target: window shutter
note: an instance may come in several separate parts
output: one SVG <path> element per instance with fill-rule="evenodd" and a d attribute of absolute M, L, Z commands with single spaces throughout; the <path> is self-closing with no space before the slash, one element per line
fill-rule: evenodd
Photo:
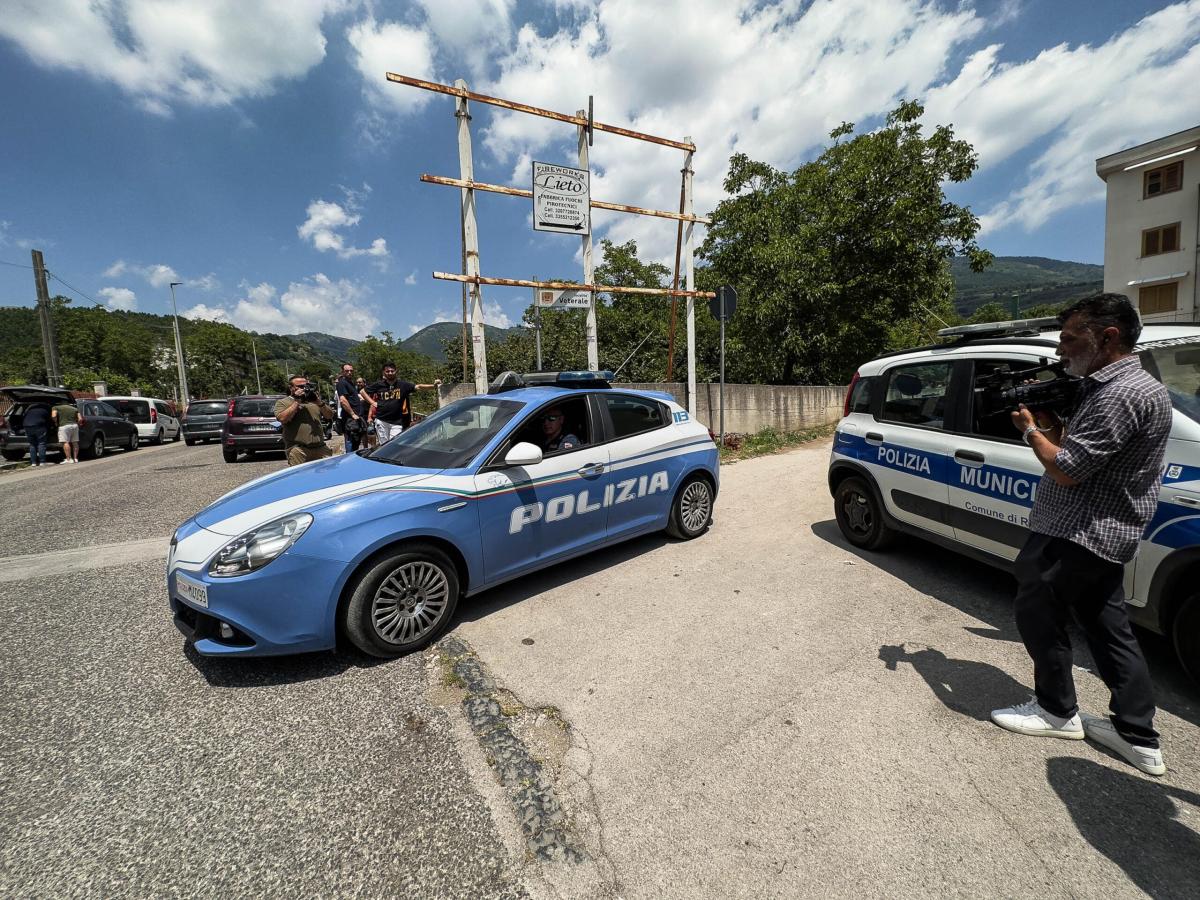
<path fill-rule="evenodd" d="M 1161 247 L 1161 252 L 1165 253 L 1175 251 L 1179 249 L 1179 224 L 1166 227 L 1162 230 Z"/>
<path fill-rule="evenodd" d="M 1142 255 L 1145 256 L 1155 255 L 1159 253 L 1159 229 L 1151 229 L 1143 232 L 1143 250 Z"/>
<path fill-rule="evenodd" d="M 1183 162 L 1177 162 L 1167 167 L 1163 173 L 1163 183 L 1162 191 L 1172 191 L 1181 189 Z"/>

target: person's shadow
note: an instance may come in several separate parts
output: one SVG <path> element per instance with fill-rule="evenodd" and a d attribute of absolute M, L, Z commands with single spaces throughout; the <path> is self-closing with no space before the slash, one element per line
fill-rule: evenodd
<path fill-rule="evenodd" d="M 1196 897 L 1200 892 L 1200 834 L 1182 821 L 1177 803 L 1191 804 L 1191 820 L 1200 819 L 1200 795 L 1149 778 L 1115 769 L 1090 760 L 1073 757 L 1058 757 L 1047 760 L 1047 781 L 1066 806 L 1079 833 L 1099 852 L 1119 866 L 1136 886 L 1151 897 Z"/>
<path fill-rule="evenodd" d="M 931 647 L 913 650 L 906 644 L 881 646 L 878 655 L 890 671 L 897 671 L 899 663 L 909 663 L 927 683 L 934 694 L 948 709 L 982 721 L 990 721 L 990 713 L 997 705 L 997 699 L 1011 698 L 1015 702 L 1034 693 L 1031 688 L 1019 682 L 997 667 L 976 661 L 950 658 L 939 650 Z"/>

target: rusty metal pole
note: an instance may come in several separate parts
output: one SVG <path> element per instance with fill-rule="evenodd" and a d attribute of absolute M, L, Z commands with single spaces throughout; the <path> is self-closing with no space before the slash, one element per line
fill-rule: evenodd
<path fill-rule="evenodd" d="M 470 282 L 472 330 L 472 349 L 476 392 L 483 395 L 487 392 L 487 372 L 485 334 L 480 282 Z M 462 214 L 462 230 L 464 241 L 467 275 L 478 277 L 480 272 L 474 190 L 467 187 L 464 191 L 464 200 Z M 456 101 L 456 112 L 461 178 L 465 181 L 474 181 L 468 100 L 460 94 Z M 467 87 L 465 80 L 460 79 L 455 82 L 455 87 L 466 93 Z"/>
<path fill-rule="evenodd" d="M 666 382 L 671 383 L 673 376 L 673 368 L 677 306 L 677 298 L 672 296 L 670 311 L 670 317 Z M 683 221 L 681 217 L 677 227 L 677 236 L 675 252 L 674 274 L 672 285 L 672 290 L 678 290 L 680 271 L 680 265 L 683 230 Z M 680 214 L 683 214 L 685 198 L 686 174 L 681 172 L 680 207 Z"/>
<path fill-rule="evenodd" d="M 695 313 L 695 296 L 688 296 L 686 304 L 687 326 L 688 382 L 688 409 L 691 416 L 695 419 L 697 383 Z M 694 222 L 689 221 L 686 226 L 685 242 L 686 246 L 685 266 L 687 291 L 694 291 Z M 691 215 L 693 208 L 693 150 L 686 153 L 683 173 L 685 203 L 684 213 Z M 684 137 L 687 143 L 691 142 L 690 137 Z"/>
<path fill-rule="evenodd" d="M 590 296 L 590 302 L 587 310 L 585 327 L 587 366 L 590 371 L 599 370 L 598 352 L 597 315 L 596 310 L 597 296 L 594 290 Z M 589 220 L 587 232 L 582 236 L 583 280 L 585 284 L 593 284 L 594 262 L 589 208 Z M 577 130 L 579 167 L 589 173 L 589 193 L 590 191 L 590 174 L 588 145 L 588 129 L 586 125 L 578 125 Z M 587 110 L 577 110 L 577 116 L 587 116 Z"/>

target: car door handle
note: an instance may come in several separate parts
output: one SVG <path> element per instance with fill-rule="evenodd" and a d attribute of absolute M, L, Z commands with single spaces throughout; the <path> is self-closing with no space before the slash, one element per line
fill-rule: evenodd
<path fill-rule="evenodd" d="M 978 452 L 966 450 L 957 450 L 954 454 L 955 461 L 970 465 L 979 465 L 985 463 L 985 458 L 984 454 Z"/>
<path fill-rule="evenodd" d="M 578 469 L 577 474 L 584 476 L 601 474 L 604 470 L 604 463 L 594 463 L 592 464 L 588 464 Z"/>
<path fill-rule="evenodd" d="M 1174 502 L 1195 507 L 1200 507 L 1200 500 L 1189 496 L 1177 495 L 1174 498 Z"/>
<path fill-rule="evenodd" d="M 868 443 L 875 444 L 882 444 L 884 437 L 882 434 L 875 432 L 866 432 L 865 438 Z"/>

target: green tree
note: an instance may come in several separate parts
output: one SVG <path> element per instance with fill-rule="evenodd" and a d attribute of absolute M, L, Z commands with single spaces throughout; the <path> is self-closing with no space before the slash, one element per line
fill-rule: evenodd
<path fill-rule="evenodd" d="M 731 380 L 776 383 L 843 383 L 859 363 L 887 348 L 918 343 L 955 319 L 952 304 L 954 289 L 947 261 L 956 254 L 966 255 L 975 272 L 988 266 L 992 255 L 976 246 L 978 220 L 968 208 L 947 202 L 942 184 L 966 181 L 977 167 L 976 153 L 944 124 L 923 137 L 919 102 L 905 101 L 888 115 L 883 129 L 852 137 L 854 126 L 846 122 L 831 132 L 832 143 L 818 158 L 787 174 L 739 153 L 732 158 L 724 186 L 730 196 L 719 204 L 700 253 L 708 263 L 705 284 L 731 283 L 739 292 L 739 307 L 729 326 L 728 375 Z"/>

